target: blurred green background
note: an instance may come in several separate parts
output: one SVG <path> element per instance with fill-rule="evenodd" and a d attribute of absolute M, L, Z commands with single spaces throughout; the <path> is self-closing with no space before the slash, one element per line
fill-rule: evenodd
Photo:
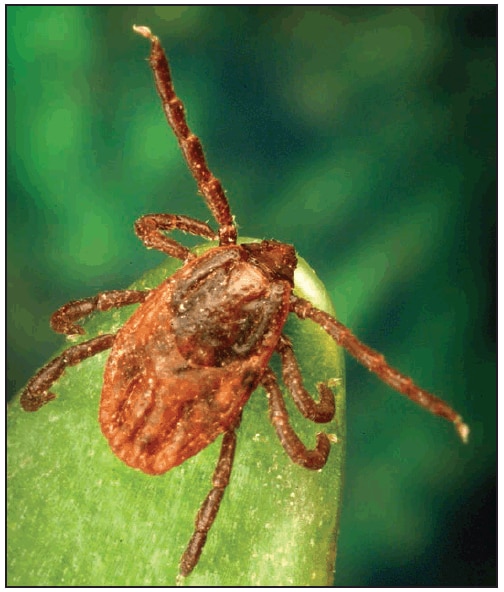
<path fill-rule="evenodd" d="M 495 586 L 495 542 L 496 370 L 495 347 L 496 103 L 496 7 L 12 7 L 7 7 L 8 107 L 8 395 L 9 399 L 63 341 L 48 329 L 49 315 L 65 301 L 128 285 L 164 256 L 144 249 L 132 230 L 134 219 L 147 212 L 173 212 L 209 219 L 162 114 L 147 63 L 149 44 L 130 30 L 133 23 L 148 25 L 161 38 L 170 58 L 177 91 L 185 103 L 191 128 L 202 138 L 212 170 L 222 180 L 243 234 L 291 242 L 312 265 L 330 290 L 340 319 L 368 344 L 386 354 L 389 361 L 456 407 L 472 427 L 470 445 L 462 447 L 450 426 L 403 400 L 348 358 L 348 432 L 346 482 L 335 584 L 343 585 L 408 586 Z"/>

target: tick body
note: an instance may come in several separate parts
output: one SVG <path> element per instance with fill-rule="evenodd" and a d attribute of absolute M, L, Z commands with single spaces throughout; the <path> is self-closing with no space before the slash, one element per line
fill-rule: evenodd
<path fill-rule="evenodd" d="M 21 403 L 25 411 L 35 411 L 57 396 L 50 390 L 68 366 L 76 365 L 100 352 L 111 349 L 105 369 L 99 414 L 101 429 L 113 453 L 127 465 L 151 475 L 163 474 L 196 454 L 222 434 L 221 451 L 212 480 L 212 486 L 197 515 L 194 532 L 180 561 L 180 575 L 187 576 L 196 566 L 230 480 L 239 426 L 243 408 L 259 384 L 267 392 L 270 418 L 283 448 L 292 461 L 312 471 L 324 468 L 333 440 L 321 430 L 312 449 L 305 446 L 292 428 L 276 376 L 268 364 L 275 351 L 281 360 L 283 383 L 305 419 L 321 424 L 332 421 L 335 412 L 334 395 L 328 384 L 320 383 L 316 400 L 305 388 L 292 346 L 283 329 L 289 313 L 318 324 L 336 342 L 390 386 L 429 411 L 451 421 L 464 442 L 470 432 L 458 414 L 442 400 L 415 385 L 413 381 L 390 366 L 384 357 L 359 341 L 343 324 L 293 293 L 296 261 L 295 248 L 272 240 L 238 245 L 236 228 L 224 190 L 207 166 L 201 143 L 187 125 L 182 102 L 175 93 L 166 57 L 159 41 L 146 26 L 133 29 L 151 41 L 150 63 L 163 109 L 201 194 L 217 224 L 217 232 L 204 222 L 183 215 L 149 214 L 136 221 L 135 232 L 146 246 L 184 261 L 183 267 L 153 290 L 113 290 L 66 304 L 53 314 L 50 322 L 54 330 L 69 335 L 85 333 L 77 322 L 91 313 L 139 303 L 139 307 L 117 333 L 101 335 L 71 347 L 47 364 L 31 379 L 22 394 Z M 167 234 L 176 229 L 219 243 L 199 257 Z"/>
<path fill-rule="evenodd" d="M 100 421 L 102 430 L 115 454 L 127 464 L 150 474 L 160 474 L 180 464 L 215 440 L 217 436 L 233 427 L 245 404 L 256 387 L 278 343 L 279 336 L 288 314 L 296 259 L 292 248 L 280 243 L 266 243 L 218 247 L 190 262 L 150 293 L 144 302 L 117 334 L 106 366 L 100 409 Z"/>

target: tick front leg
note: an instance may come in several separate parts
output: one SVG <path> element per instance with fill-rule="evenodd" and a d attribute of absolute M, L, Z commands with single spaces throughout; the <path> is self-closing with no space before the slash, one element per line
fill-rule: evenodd
<path fill-rule="evenodd" d="M 186 121 L 183 103 L 180 98 L 176 95 L 167 58 L 158 38 L 152 34 L 149 28 L 144 26 L 134 26 L 133 30 L 151 41 L 151 52 L 149 60 L 154 76 L 156 86 L 166 118 L 176 136 L 188 166 L 196 181 L 200 192 L 212 214 L 219 225 L 219 237 L 220 245 L 236 244 L 237 232 L 224 190 L 220 182 L 209 169 L 200 140 L 196 135 L 191 132 Z"/>
<path fill-rule="evenodd" d="M 76 345 L 69 348 L 38 371 L 38 372 L 29 382 L 21 396 L 21 405 L 25 411 L 36 411 L 41 407 L 56 397 L 56 395 L 48 390 L 61 376 L 67 367 L 76 365 L 82 361 L 99 353 L 111 347 L 116 336 L 112 334 L 106 334 Z"/>
<path fill-rule="evenodd" d="M 264 373 L 261 382 L 267 393 L 268 397 L 270 416 L 271 421 L 276 431 L 281 444 L 292 461 L 308 469 L 317 470 L 321 468 L 326 464 L 330 450 L 330 441 L 327 435 L 323 433 L 318 433 L 316 447 L 312 450 L 306 448 L 294 431 L 290 425 L 287 411 L 280 388 L 272 371 L 268 368 Z"/>
<path fill-rule="evenodd" d="M 221 450 L 218 462 L 212 478 L 213 487 L 210 491 L 198 512 L 195 522 L 195 530 L 182 557 L 179 564 L 180 574 L 185 577 L 189 575 L 197 564 L 207 538 L 207 534 L 213 523 L 216 517 L 226 488 L 229 483 L 234 457 L 236 445 L 236 430 L 239 424 L 240 418 L 235 427 L 224 434 Z"/>
<path fill-rule="evenodd" d="M 148 294 L 150 290 L 114 290 L 104 292 L 92 297 L 69 302 L 58 309 L 52 316 L 50 321 L 51 327 L 55 332 L 70 335 L 81 334 L 85 334 L 85 329 L 74 322 L 88 316 L 95 311 L 106 311 L 110 309 L 143 302 Z"/>
<path fill-rule="evenodd" d="M 319 402 L 314 401 L 306 389 L 304 388 L 302 376 L 290 342 L 283 334 L 277 344 L 277 350 L 280 355 L 282 363 L 282 373 L 284 382 L 290 393 L 297 407 L 304 417 L 316 423 L 327 423 L 333 419 L 335 412 L 335 403 L 334 396 L 330 388 L 325 383 L 319 383 L 317 386 L 320 398 Z"/>
<path fill-rule="evenodd" d="M 142 217 L 135 222 L 135 231 L 137 235 L 147 248 L 159 250 L 172 257 L 185 261 L 194 257 L 188 248 L 176 241 L 165 236 L 162 232 L 168 232 L 176 229 L 185 232 L 211 240 L 216 240 L 219 238 L 209 225 L 203 222 L 183 215 L 163 214 L 149 214 Z"/>
<path fill-rule="evenodd" d="M 384 382 L 422 407 L 434 414 L 444 418 L 453 423 L 460 437 L 464 443 L 468 441 L 469 428 L 463 421 L 460 415 L 441 399 L 415 385 L 412 379 L 402 374 L 387 363 L 383 355 L 370 348 L 357 339 L 348 328 L 328 314 L 316 308 L 307 301 L 291 295 L 291 309 L 299 318 L 304 319 L 308 318 L 320 325 L 339 345 L 343 347 L 362 364 L 381 378 Z"/>

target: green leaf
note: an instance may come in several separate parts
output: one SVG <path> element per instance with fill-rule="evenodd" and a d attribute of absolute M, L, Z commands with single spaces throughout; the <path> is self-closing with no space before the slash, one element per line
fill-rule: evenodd
<path fill-rule="evenodd" d="M 104 365 L 108 355 L 107 351 L 67 370 L 53 388 L 59 397 L 33 414 L 22 411 L 18 395 L 8 408 L 8 584 L 12 586 L 126 586 L 173 585 L 177 581 L 178 561 L 192 533 L 196 513 L 211 485 L 211 477 L 219 452 L 221 438 L 182 465 L 161 476 L 149 476 L 126 466 L 111 452 L 98 424 L 98 410 Z M 266 395 L 259 387 L 244 409 L 231 481 L 197 567 L 182 583 L 193 585 L 329 585 L 333 582 L 345 436 L 344 411 L 344 381 L 342 353 L 318 326 L 292 317 L 286 327 L 302 369 L 306 387 L 314 394 L 317 382 L 331 379 L 338 406 L 335 421 L 318 427 L 301 416 L 285 395 L 293 427 L 309 447 L 313 447 L 317 430 L 338 435 L 327 464 L 321 471 L 309 471 L 292 463 L 281 446 L 268 419 Z M 312 270 L 301 258 L 295 275 L 296 293 L 312 301 L 317 306 L 333 314 L 328 296 Z M 130 307 L 96 315 L 86 323 L 86 340 L 100 332 L 116 331 L 135 308 Z M 170 259 L 135 283 L 134 288 L 155 287 L 181 264 Z M 278 358 L 271 362 L 278 376 Z M 199 252 L 210 248 L 211 244 L 199 248 Z"/>

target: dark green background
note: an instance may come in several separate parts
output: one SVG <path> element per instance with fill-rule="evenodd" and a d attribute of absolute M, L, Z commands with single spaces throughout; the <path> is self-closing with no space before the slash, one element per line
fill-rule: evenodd
<path fill-rule="evenodd" d="M 170 58 L 177 90 L 187 106 L 191 127 L 202 138 L 212 170 L 223 182 L 243 234 L 291 242 L 316 269 L 332 295 L 339 317 L 371 346 L 384 352 L 392 363 L 456 407 L 472 427 L 470 444 L 464 448 L 457 440 L 451 427 L 398 397 L 350 359 L 348 363 L 348 435 L 346 481 L 336 581 L 339 585 L 495 585 L 495 347 L 496 7 L 367 7 L 113 7 L 11 7 L 7 9 L 8 91 L 8 396 L 12 396 L 63 341 L 48 329 L 49 314 L 64 301 L 126 286 L 164 256 L 144 249 L 132 231 L 133 221 L 145 212 L 174 212 L 209 219 L 162 115 L 147 63 L 149 44 L 130 30 L 133 23 L 148 25 L 162 40 Z"/>

